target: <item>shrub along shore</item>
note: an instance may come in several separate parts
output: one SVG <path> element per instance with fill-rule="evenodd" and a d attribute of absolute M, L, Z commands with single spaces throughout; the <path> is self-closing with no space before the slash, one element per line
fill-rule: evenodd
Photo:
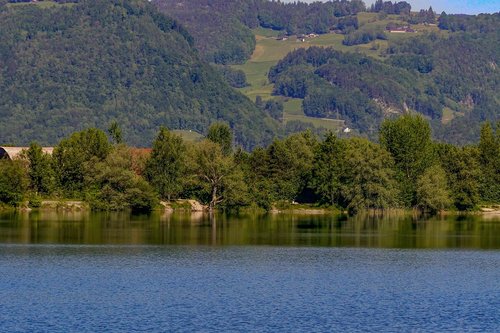
<path fill-rule="evenodd" d="M 396 119 L 384 121 L 379 132 L 379 144 L 357 137 L 340 139 L 330 132 L 322 139 L 309 132 L 297 133 L 249 152 L 233 147 L 233 135 L 227 124 L 217 123 L 211 126 L 205 139 L 195 143 L 184 142 L 182 137 L 162 127 L 150 149 L 134 149 L 123 144 L 120 127 L 114 122 L 107 132 L 92 128 L 73 134 L 59 143 L 51 155 L 44 153 L 41 146 L 34 143 L 15 160 L 0 159 L 0 207 L 18 207 L 27 200 L 32 208 L 40 207 L 43 202 L 82 201 L 93 210 L 130 210 L 140 212 L 150 211 L 181 198 L 200 201 L 208 210 L 225 209 L 256 208 L 266 210 L 293 208 L 298 203 L 311 207 L 347 210 L 352 213 L 373 209 L 378 210 L 398 208 L 419 210 L 434 213 L 444 210 L 475 211 L 482 205 L 500 203 L 500 125 L 483 124 L 479 144 L 461 147 L 432 141 L 430 125 L 422 116 L 406 115 Z"/>

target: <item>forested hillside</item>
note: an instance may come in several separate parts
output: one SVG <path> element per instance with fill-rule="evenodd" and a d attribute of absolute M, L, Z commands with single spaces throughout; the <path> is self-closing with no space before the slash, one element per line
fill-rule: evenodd
<path fill-rule="evenodd" d="M 438 15 L 431 9 L 412 12 L 408 2 L 377 1 L 367 13 L 364 2 L 339 0 L 307 4 L 262 0 L 154 0 L 150 2 L 141 0 L 66 0 L 33 2 L 0 0 L 0 142 L 19 145 L 36 139 L 43 144 L 52 144 L 72 131 L 94 126 L 105 128 L 114 120 L 123 127 L 126 140 L 131 145 L 148 145 L 159 126 L 205 134 L 210 122 L 226 121 L 234 131 L 236 143 L 248 148 L 267 143 L 275 136 L 311 128 L 316 133 L 350 127 L 356 133 L 375 138 L 382 120 L 410 112 L 420 113 L 431 121 L 434 136 L 445 141 L 463 144 L 478 140 L 480 123 L 500 120 L 500 14 L 464 15 Z"/>
<path fill-rule="evenodd" d="M 441 126 L 435 126 L 436 135 L 441 139 L 451 142 L 464 144 L 477 139 L 481 123 L 485 121 L 500 121 L 500 43 L 500 14 L 485 15 L 487 24 L 483 25 L 482 32 L 459 32 L 453 33 L 447 38 L 436 38 L 432 35 L 408 40 L 390 45 L 387 63 L 419 74 L 425 80 L 431 80 L 437 90 L 429 92 L 438 98 L 439 103 L 432 107 L 446 113 L 438 118 L 443 120 L 443 115 L 447 117 Z M 474 25 L 483 19 L 479 16 L 474 20 Z"/>
<path fill-rule="evenodd" d="M 436 137 L 446 141 L 464 144 L 477 139 L 481 122 L 500 120 L 500 70 L 500 47 L 498 43 L 500 39 L 499 14 L 474 17 L 443 15 L 439 22 L 442 29 L 453 29 L 457 31 L 446 35 L 432 33 L 390 41 L 386 50 L 378 58 L 359 53 L 341 52 L 331 48 L 311 47 L 307 49 L 301 48 L 290 53 L 269 71 L 269 79 L 274 85 L 274 95 L 303 99 L 302 107 L 306 116 L 347 120 L 348 125 L 362 133 L 372 134 L 376 132 L 382 119 L 411 111 L 415 111 L 431 119 Z"/>
<path fill-rule="evenodd" d="M 350 27 L 357 28 L 357 19 L 350 16 L 366 9 L 364 4 L 361 0 L 317 2 L 310 4 L 304 2 L 290 3 L 285 3 L 277 1 L 255 0 L 153 0 L 160 10 L 168 15 L 173 17 L 183 24 L 194 37 L 196 46 L 208 61 L 221 64 L 234 63 L 241 63 L 249 58 L 255 47 L 255 37 L 250 29 L 258 27 L 268 28 L 281 31 L 285 34 L 327 33 L 332 29 L 339 29 L 344 30 Z"/>
<path fill-rule="evenodd" d="M 53 144 L 73 131 L 90 126 L 105 128 L 114 119 L 123 127 L 127 142 L 134 145 L 148 145 L 157 129 L 162 125 L 175 129 L 189 129 L 204 133 L 212 121 L 224 120 L 234 128 L 237 142 L 248 148 L 270 140 L 274 133 L 274 121 L 245 97 L 228 86 L 217 71 L 201 60 L 193 47 L 193 40 L 189 33 L 175 21 L 159 13 L 154 6 L 145 1 L 83 0 L 77 3 L 46 6 L 35 4 L 0 4 L 0 114 L 1 120 L 0 143 L 26 144 L 33 140 L 46 144 Z"/>

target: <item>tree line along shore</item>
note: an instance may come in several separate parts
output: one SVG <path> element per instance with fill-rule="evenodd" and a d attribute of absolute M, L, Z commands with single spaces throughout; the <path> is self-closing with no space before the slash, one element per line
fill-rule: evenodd
<path fill-rule="evenodd" d="M 394 208 L 415 209 L 433 214 L 443 210 L 471 211 L 478 210 L 481 205 L 493 205 L 500 202 L 500 124 L 483 123 L 479 142 L 473 145 L 459 146 L 432 141 L 430 125 L 423 117 L 416 115 L 405 115 L 399 118 L 383 121 L 379 133 L 379 144 L 360 137 L 340 138 L 329 132 L 321 139 L 309 131 L 274 140 L 269 146 L 257 148 L 250 152 L 233 146 L 233 133 L 225 123 L 216 123 L 211 126 L 205 139 L 191 144 L 162 126 L 150 149 L 134 149 L 124 144 L 118 123 L 112 123 L 107 132 L 92 128 L 74 133 L 54 147 L 52 155 L 45 153 L 39 144 L 33 143 L 15 159 L 0 159 L 0 207 L 18 207 L 26 201 L 32 209 L 40 206 L 43 200 L 82 200 L 93 210 L 131 210 L 137 212 L 146 212 L 162 207 L 161 203 L 184 199 L 196 200 L 207 206 L 207 210 L 253 208 L 267 210 L 290 207 L 297 203 L 305 203 L 312 207 L 331 207 L 355 213 L 371 209 L 381 210 Z"/>

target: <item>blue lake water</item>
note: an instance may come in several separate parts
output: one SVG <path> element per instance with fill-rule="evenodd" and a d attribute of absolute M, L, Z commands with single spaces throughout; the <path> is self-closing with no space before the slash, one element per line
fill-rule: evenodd
<path fill-rule="evenodd" d="M 221 218 L 215 227 L 203 218 L 193 223 L 192 218 L 165 219 L 161 217 L 131 218 L 95 215 L 85 217 L 65 216 L 0 216 L 0 332 L 353 332 L 500 332 L 500 249 L 498 221 L 452 219 L 420 221 L 404 218 L 371 220 L 324 217 Z"/>

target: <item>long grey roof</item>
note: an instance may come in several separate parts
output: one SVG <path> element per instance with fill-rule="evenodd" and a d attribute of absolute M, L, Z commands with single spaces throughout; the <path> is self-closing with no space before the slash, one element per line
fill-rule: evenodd
<path fill-rule="evenodd" d="M 27 150 L 30 148 L 28 147 L 8 147 L 0 146 L 0 158 L 8 158 L 12 160 L 13 159 L 19 158 L 23 150 Z M 52 155 L 52 153 L 54 149 L 53 147 L 42 147 L 42 151 L 47 154 Z"/>

